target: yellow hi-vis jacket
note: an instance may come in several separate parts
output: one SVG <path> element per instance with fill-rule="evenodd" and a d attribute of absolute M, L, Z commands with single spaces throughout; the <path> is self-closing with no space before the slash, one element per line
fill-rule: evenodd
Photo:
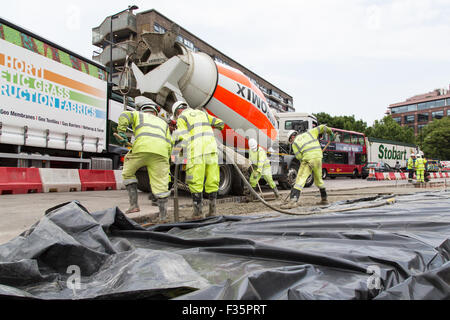
<path fill-rule="evenodd" d="M 167 122 L 160 118 L 150 113 L 135 111 L 125 111 L 119 116 L 118 125 L 118 132 L 125 132 L 128 126 L 132 127 L 135 138 L 132 148 L 133 153 L 147 152 L 161 155 L 166 158 L 169 158 L 172 150 L 172 140 Z"/>
<path fill-rule="evenodd" d="M 415 166 L 416 170 L 425 170 L 425 159 L 421 158 L 417 158 L 415 162 Z"/>
<path fill-rule="evenodd" d="M 205 111 L 197 109 L 188 108 L 179 115 L 177 122 L 177 129 L 174 134 L 174 141 L 181 140 L 187 148 L 187 152 L 185 155 L 188 160 L 197 157 L 213 153 L 217 153 L 217 145 L 212 127 L 222 130 L 224 127 L 224 122 L 221 120 L 210 115 Z"/>
<path fill-rule="evenodd" d="M 271 174 L 271 170 L 270 161 L 267 157 L 266 151 L 260 147 L 258 145 L 258 149 L 255 151 L 250 150 L 249 155 L 249 159 L 252 163 L 253 165 L 257 167 L 255 170 L 256 171 L 263 174 L 263 175 L 267 175 Z"/>
<path fill-rule="evenodd" d="M 332 135 L 332 129 L 324 125 L 320 125 L 302 134 L 298 135 L 295 139 L 293 143 L 293 151 L 297 159 L 300 160 L 322 159 L 323 157 L 322 149 L 320 143 L 318 139 L 319 134 L 323 134 L 325 132 Z"/>
<path fill-rule="evenodd" d="M 407 165 L 407 169 L 409 169 L 410 170 L 415 168 L 415 162 L 418 160 L 411 158 L 409 158 L 408 161 Z"/>

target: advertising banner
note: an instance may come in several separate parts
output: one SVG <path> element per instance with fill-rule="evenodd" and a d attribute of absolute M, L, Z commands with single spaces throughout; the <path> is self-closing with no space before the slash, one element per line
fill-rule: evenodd
<path fill-rule="evenodd" d="M 103 75 L 93 71 L 91 67 L 97 68 L 60 50 L 50 47 L 43 42 L 29 37 L 4 25 L 0 25 L 1 36 L 0 41 L 0 116 L 1 128 L 0 143 L 92 152 L 100 152 L 105 149 L 106 141 L 106 129 L 107 83 Z M 84 63 L 84 68 L 75 68 L 74 65 L 80 67 L 80 62 Z"/>

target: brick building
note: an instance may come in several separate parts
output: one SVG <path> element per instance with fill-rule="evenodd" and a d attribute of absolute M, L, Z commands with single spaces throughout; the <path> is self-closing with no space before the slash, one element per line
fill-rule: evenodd
<path fill-rule="evenodd" d="M 431 92 L 417 95 L 407 99 L 403 102 L 395 103 L 390 105 L 387 112 L 392 118 L 402 126 L 406 126 L 414 128 L 416 136 L 422 128 L 434 119 L 440 119 L 446 116 L 450 116 L 450 90 L 442 89 L 437 89 Z"/>
<path fill-rule="evenodd" d="M 295 111 L 293 104 L 293 98 L 288 94 L 274 85 L 210 45 L 184 28 L 179 26 L 177 41 L 183 43 L 186 47 L 195 52 L 203 52 L 207 54 L 217 61 L 230 66 L 239 70 L 249 77 L 251 81 L 258 86 L 265 96 L 270 107 L 276 112 L 280 112 Z M 113 59 L 114 63 L 120 65 L 124 60 L 126 53 L 133 50 L 135 47 L 127 47 L 130 40 L 129 34 L 140 34 L 143 32 L 155 32 L 164 33 L 172 28 L 175 23 L 171 20 L 152 8 L 151 10 L 140 12 L 135 15 L 129 12 L 125 12 L 113 20 L 113 27 L 114 43 L 119 44 L 123 49 L 113 48 Z M 103 49 L 101 53 L 95 53 L 93 59 L 107 66 L 109 65 L 110 56 L 109 45 L 107 40 L 109 36 L 110 20 L 108 16 L 99 27 L 93 28 L 93 44 Z"/>

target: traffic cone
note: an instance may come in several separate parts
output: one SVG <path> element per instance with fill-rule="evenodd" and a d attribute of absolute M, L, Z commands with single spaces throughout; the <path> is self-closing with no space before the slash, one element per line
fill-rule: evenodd
<path fill-rule="evenodd" d="M 374 181 L 376 180 L 375 176 L 375 172 L 373 168 L 370 168 L 369 170 L 369 174 L 367 178 L 367 181 Z"/>

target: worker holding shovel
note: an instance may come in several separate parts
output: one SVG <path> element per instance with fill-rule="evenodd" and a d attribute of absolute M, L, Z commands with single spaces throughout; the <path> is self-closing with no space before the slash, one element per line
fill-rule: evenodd
<path fill-rule="evenodd" d="M 298 201 L 302 190 L 310 174 L 313 173 L 314 181 L 315 185 L 319 188 L 321 196 L 321 200 L 320 204 L 328 204 L 326 191 L 322 176 L 322 164 L 323 152 L 319 140 L 319 136 L 328 132 L 331 142 L 334 138 L 332 130 L 325 125 L 320 125 L 320 126 L 313 128 L 306 132 L 299 135 L 297 131 L 291 130 L 288 134 L 289 143 L 292 144 L 295 156 L 301 163 L 294 186 L 291 190 L 289 201 L 280 208 L 293 208 L 299 205 Z"/>

